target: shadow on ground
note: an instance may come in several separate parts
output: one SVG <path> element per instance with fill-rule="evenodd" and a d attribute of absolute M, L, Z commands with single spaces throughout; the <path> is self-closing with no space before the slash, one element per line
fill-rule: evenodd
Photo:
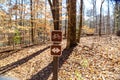
<path fill-rule="evenodd" d="M 0 60 L 4 59 L 4 58 L 8 57 L 13 54 L 21 50 L 6 50 L 8 51 L 0 52 Z"/>
<path fill-rule="evenodd" d="M 25 48 L 27 48 L 37 46 L 42 45 L 42 43 L 38 43 L 40 44 L 28 45 L 24 45 L 26 46 L 19 48 L 21 49 L 13 49 L 2 51 L 0 53 L 0 60 L 1 60 L 10 56 L 13 54 L 22 50 Z"/>
<path fill-rule="evenodd" d="M 52 72 L 53 61 L 44 68 L 36 74 L 32 76 L 30 80 L 48 80 L 48 79 L 50 75 L 51 73 L 52 75 L 53 70 Z M 62 67 L 62 66 L 64 63 L 69 57 L 73 50 L 73 48 L 69 49 L 64 49 L 62 53 L 62 55 L 59 60 L 59 68 Z"/>
<path fill-rule="evenodd" d="M 7 72 L 8 71 L 13 69 L 25 63 L 31 59 L 38 55 L 49 48 L 51 47 L 49 46 L 39 51 L 37 51 L 37 52 L 30 55 L 17 61 L 2 67 L 0 67 L 0 75 L 1 75 Z"/>

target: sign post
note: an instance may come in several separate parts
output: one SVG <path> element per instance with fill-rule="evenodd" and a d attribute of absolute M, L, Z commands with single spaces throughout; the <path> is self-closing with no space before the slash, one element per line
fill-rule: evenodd
<path fill-rule="evenodd" d="M 52 30 L 51 36 L 51 40 L 53 43 L 51 46 L 51 55 L 53 55 L 53 80 L 58 80 L 58 71 L 59 61 L 59 57 L 61 54 L 61 47 L 60 43 L 62 42 L 62 31 L 58 30 L 54 30 L 53 32 Z"/>

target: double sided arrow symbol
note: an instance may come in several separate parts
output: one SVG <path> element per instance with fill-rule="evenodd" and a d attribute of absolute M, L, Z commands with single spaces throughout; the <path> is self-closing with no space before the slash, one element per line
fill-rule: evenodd
<path fill-rule="evenodd" d="M 58 48 L 54 48 L 53 47 L 52 52 L 57 53 L 61 52 L 60 51 L 60 49 Z"/>

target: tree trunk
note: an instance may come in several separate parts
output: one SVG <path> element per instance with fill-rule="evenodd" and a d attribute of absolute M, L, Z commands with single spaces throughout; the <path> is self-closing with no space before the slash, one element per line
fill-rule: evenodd
<path fill-rule="evenodd" d="M 100 21 L 99 26 L 99 36 L 101 36 L 101 32 L 102 22 L 102 6 L 105 0 L 103 0 L 100 7 L 100 19 L 99 23 Z"/>
<path fill-rule="evenodd" d="M 115 27 L 116 29 L 115 24 L 116 20 L 115 15 L 115 11 L 114 14 L 114 23 L 113 30 L 113 34 L 115 34 Z"/>
<path fill-rule="evenodd" d="M 7 26 L 12 27 L 11 23 L 12 25 L 12 18 L 11 20 L 12 13 L 12 9 L 10 9 L 9 16 L 10 17 L 9 21 L 9 25 Z M 14 37 L 12 36 L 11 36 L 8 32 L 8 45 L 11 45 L 11 42 L 14 40 L 10 39 Z M 9 5 L 10 7 L 12 3 L 11 0 L 9 1 Z"/>
<path fill-rule="evenodd" d="M 65 32 L 64 36 L 66 39 L 67 31 L 67 17 L 65 20 Z M 66 15 L 67 15 L 67 14 L 66 13 Z"/>
<path fill-rule="evenodd" d="M 105 15 L 103 13 L 102 18 L 102 29 L 101 33 L 105 34 Z"/>
<path fill-rule="evenodd" d="M 67 41 L 67 48 L 73 47 L 77 45 L 76 38 L 76 0 L 68 0 L 68 8 L 67 6 L 68 14 L 68 28 Z"/>
<path fill-rule="evenodd" d="M 82 24 L 83 20 L 82 22 L 83 17 L 82 19 L 83 14 L 82 16 L 83 12 L 83 0 L 81 0 L 80 13 L 80 19 L 79 28 L 77 41 L 79 44 L 80 40 L 80 37 L 82 29 Z"/>
<path fill-rule="evenodd" d="M 107 34 L 110 34 L 111 31 L 110 26 L 110 11 L 109 4 L 109 0 L 108 1 L 108 10 L 107 23 Z"/>
<path fill-rule="evenodd" d="M 96 4 L 97 0 L 92 0 L 93 8 L 93 25 L 96 30 L 96 34 L 97 32 L 97 17 Z"/>
<path fill-rule="evenodd" d="M 33 20 L 33 5 L 32 0 L 30 0 L 30 4 L 31 16 L 31 40 L 34 45 L 34 33 Z"/>
<path fill-rule="evenodd" d="M 118 1 L 115 1 L 115 5 L 114 14 L 114 33 L 116 33 L 119 28 L 119 16 L 120 18 L 119 11 L 119 6 L 120 8 Z"/>
<path fill-rule="evenodd" d="M 51 10 L 54 24 L 54 30 L 60 30 L 59 23 L 59 0 L 52 0 L 54 1 L 48 0 Z"/>
<path fill-rule="evenodd" d="M 65 32 L 64 36 L 66 40 L 67 32 L 67 21 L 68 23 L 67 18 L 67 14 L 68 16 L 67 11 L 66 9 L 65 20 Z M 68 3 L 68 1 L 67 0 L 66 1 L 66 7 Z"/>

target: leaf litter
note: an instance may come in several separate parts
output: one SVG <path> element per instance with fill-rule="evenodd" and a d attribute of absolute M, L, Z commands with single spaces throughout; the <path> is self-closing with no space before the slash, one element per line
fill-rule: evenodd
<path fill-rule="evenodd" d="M 100 37 L 96 36 L 90 37 L 85 37 L 81 38 L 81 43 L 77 46 L 69 57 L 69 58 L 66 62 L 62 67 L 59 72 L 60 80 L 120 80 L 120 37 L 115 36 L 111 35 L 113 36 L 104 36 Z M 68 71 L 71 74 L 69 75 L 68 76 Z M 68 70 L 65 70 L 66 69 Z M 65 74 L 62 74 L 63 73 Z"/>
<path fill-rule="evenodd" d="M 81 38 L 81 42 L 74 48 L 71 54 L 68 59 L 67 59 L 59 70 L 58 75 L 59 73 L 59 80 L 120 80 L 120 37 L 119 37 L 112 35 L 110 36 L 104 36 L 100 37 L 96 36 L 84 37 Z M 43 52 L 27 61 L 23 64 L 16 67 L 10 70 L 3 74 L 3 75 L 16 77 L 20 79 L 21 80 L 30 80 L 32 76 L 36 74 L 40 71 L 50 63 L 53 61 L 52 57 L 50 54 L 50 49 L 48 49 Z M 44 48 L 49 45 L 39 45 L 41 46 L 36 46 L 28 48 L 22 49 L 24 50 L 19 51 L 4 59 L 0 60 L 0 69 L 2 67 L 20 60 L 25 57 L 27 57 L 32 54 Z M 44 80 L 44 77 L 42 78 L 43 79 L 39 78 L 40 75 L 44 75 L 44 71 L 43 73 L 38 75 L 38 78 L 39 79 L 32 79 L 34 80 Z M 48 79 L 49 80 L 53 79 L 52 78 L 52 75 L 50 75 Z M 63 42 L 62 45 L 67 43 Z M 64 47 L 62 48 L 65 48 L 65 44 Z"/>

